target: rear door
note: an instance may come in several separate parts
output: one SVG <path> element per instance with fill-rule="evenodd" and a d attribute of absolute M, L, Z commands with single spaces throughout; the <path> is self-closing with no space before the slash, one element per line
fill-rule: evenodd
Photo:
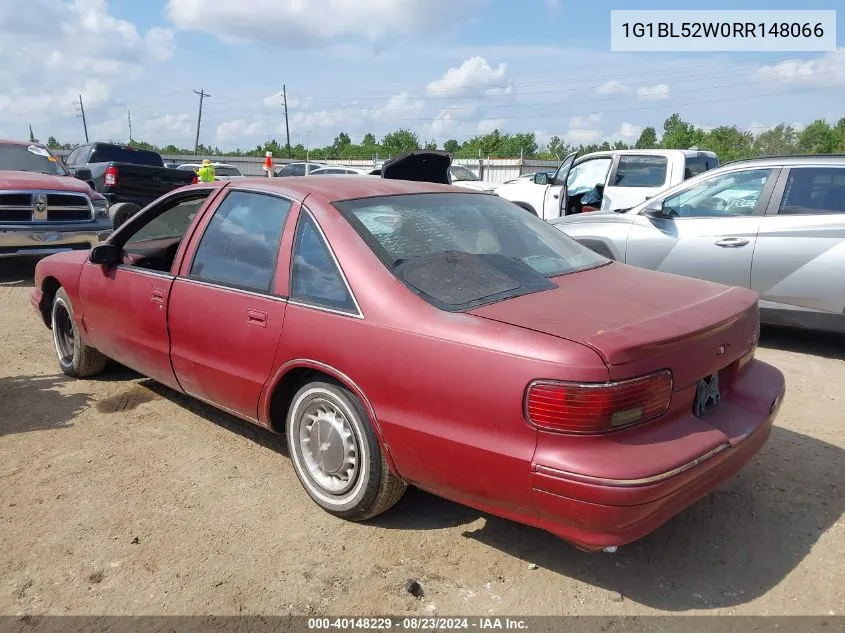
<path fill-rule="evenodd" d="M 228 192 L 217 207 L 197 230 L 198 240 L 194 239 L 172 288 L 169 317 L 172 365 L 180 385 L 185 392 L 252 421 L 256 421 L 259 396 L 271 370 L 286 311 L 286 299 L 277 288 L 285 280 L 277 280 L 276 274 L 283 231 L 294 204 L 290 199 L 272 194 L 233 189 Z"/>
<path fill-rule="evenodd" d="M 667 187 L 672 180 L 672 163 L 667 156 L 650 154 L 621 154 L 618 159 L 610 175 L 604 191 L 601 207 L 602 211 L 620 210 L 629 209 L 652 197 L 661 190 Z"/>
<path fill-rule="evenodd" d="M 805 311 L 820 311 L 841 315 L 845 310 L 845 206 L 845 165 L 827 165 L 794 166 L 783 170 L 766 215 L 762 222 L 754 255 L 751 287 L 761 295 L 761 307 L 795 309 Z"/>
<path fill-rule="evenodd" d="M 732 286 L 750 287 L 752 258 L 763 215 L 780 171 L 776 168 L 756 168 L 752 169 L 739 169 L 704 179 L 662 199 L 665 211 L 672 217 L 650 217 L 642 213 L 636 216 L 629 232 L 625 263 L 640 267 L 704 279 Z"/>

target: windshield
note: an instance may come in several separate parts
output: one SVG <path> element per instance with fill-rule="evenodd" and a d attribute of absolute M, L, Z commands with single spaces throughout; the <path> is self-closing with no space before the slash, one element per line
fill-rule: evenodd
<path fill-rule="evenodd" d="M 215 169 L 215 175 L 218 176 L 229 177 L 242 176 L 241 172 L 236 168 L 233 167 L 217 166 L 213 169 Z"/>
<path fill-rule="evenodd" d="M 0 144 L 0 170 L 35 172 L 45 174 L 63 176 L 69 174 L 59 161 L 46 148 L 34 145 Z"/>
<path fill-rule="evenodd" d="M 390 270 L 405 283 L 440 307 L 446 304 L 465 309 L 500 299 L 554 287 L 549 278 L 603 265 L 609 261 L 579 244 L 554 227 L 503 199 L 493 196 L 447 193 L 430 193 L 369 198 L 335 203 L 337 207 Z"/>
<path fill-rule="evenodd" d="M 462 166 L 452 166 L 451 169 L 452 181 L 478 181 L 481 179 L 467 168 Z"/>

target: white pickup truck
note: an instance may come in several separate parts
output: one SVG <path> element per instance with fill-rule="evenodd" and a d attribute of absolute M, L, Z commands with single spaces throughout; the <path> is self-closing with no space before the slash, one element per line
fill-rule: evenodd
<path fill-rule="evenodd" d="M 614 150 L 587 154 L 578 158 L 577 152 L 568 155 L 561 164 L 554 176 L 550 178 L 547 172 L 539 172 L 529 179 L 518 179 L 495 188 L 495 193 L 545 220 L 588 211 L 620 211 L 629 209 L 667 188 L 720 165 L 716 153 L 696 150 Z"/>

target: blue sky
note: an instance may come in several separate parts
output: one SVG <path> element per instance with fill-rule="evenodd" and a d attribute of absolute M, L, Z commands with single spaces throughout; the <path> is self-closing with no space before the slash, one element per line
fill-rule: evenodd
<path fill-rule="evenodd" d="M 658 127 L 672 111 L 703 127 L 731 124 L 757 132 L 780 122 L 797 123 L 845 117 L 845 48 L 829 53 L 741 53 L 699 54 L 609 52 L 609 9 L 677 9 L 677 2 L 631 1 L 617 4 L 561 0 L 30 0 L 0 0 L 0 53 L 7 62 L 0 70 L 0 137 L 24 137 L 30 124 L 42 140 L 51 135 L 66 143 L 85 140 L 73 102 L 82 93 L 92 139 L 128 139 L 127 110 L 132 112 L 134 138 L 192 147 L 195 132 L 198 88 L 211 94 L 204 107 L 201 142 L 226 148 L 254 146 L 272 137 L 283 140 L 284 129 L 279 92 L 283 83 L 288 91 L 292 143 L 328 144 L 341 129 L 357 140 L 368 131 L 379 136 L 398 127 L 411 128 L 423 139 L 461 139 L 494 129 L 535 132 L 541 144 L 554 134 L 576 143 L 611 139 L 634 140 L 644 126 Z M 708 2 L 707 9 L 795 9 L 794 1 Z M 842 46 L 845 12 L 837 15 L 838 46 Z M 812 9 L 836 9 L 839 2 L 813 2 Z"/>

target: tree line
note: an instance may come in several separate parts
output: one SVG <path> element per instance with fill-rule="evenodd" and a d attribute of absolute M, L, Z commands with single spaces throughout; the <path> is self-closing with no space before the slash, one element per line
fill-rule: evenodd
<path fill-rule="evenodd" d="M 274 139 L 249 150 L 222 151 L 217 147 L 199 145 L 198 154 L 205 156 L 248 156 L 263 157 L 268 150 L 275 158 L 312 159 L 358 159 L 385 158 L 416 149 L 443 149 L 451 153 L 456 158 L 515 158 L 559 160 L 572 151 L 583 153 L 616 149 L 683 149 L 696 148 L 715 152 L 722 162 L 765 155 L 828 153 L 845 153 L 845 116 L 834 125 L 820 119 L 799 130 L 795 126 L 783 123 L 758 133 L 733 126 L 721 126 L 706 130 L 683 120 L 677 112 L 666 119 L 660 137 L 654 127 L 646 127 L 633 145 L 622 142 L 572 145 L 555 135 L 543 146 L 538 145 L 535 133 L 507 133 L 496 129 L 489 133 L 472 137 L 463 142 L 453 139 L 448 140 L 439 148 L 434 141 L 422 139 L 410 129 L 395 130 L 378 139 L 371 133 L 366 133 L 358 144 L 345 132 L 340 132 L 329 146 L 308 149 L 300 143 L 288 148 Z M 140 149 L 149 149 L 164 154 L 194 154 L 193 150 L 172 145 L 159 146 L 133 139 L 129 144 Z M 52 135 L 46 144 L 52 149 L 72 149 L 70 144 L 60 144 Z"/>

